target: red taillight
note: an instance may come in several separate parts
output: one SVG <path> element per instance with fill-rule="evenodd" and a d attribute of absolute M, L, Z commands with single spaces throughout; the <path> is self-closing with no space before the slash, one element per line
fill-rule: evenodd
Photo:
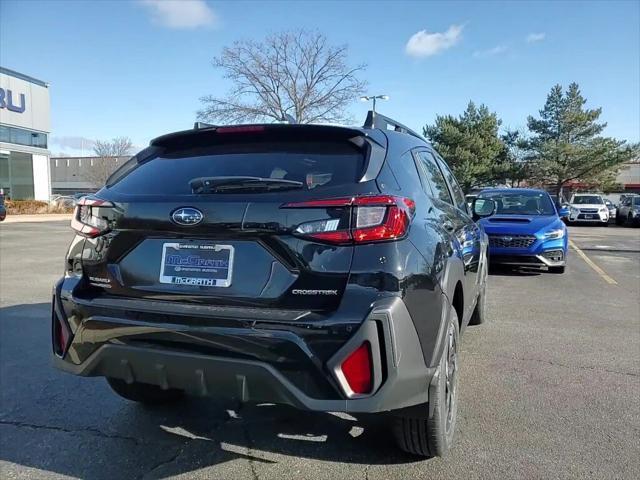
<path fill-rule="evenodd" d="M 358 221 L 367 209 L 373 209 L 376 203 L 370 199 L 366 199 L 364 205 L 370 205 L 367 207 L 358 207 L 357 214 L 356 228 L 353 232 L 353 236 L 356 243 L 379 241 L 396 239 L 404 236 L 408 228 L 415 211 L 415 202 L 411 199 L 395 197 L 379 198 L 377 205 L 384 204 L 388 205 L 386 209 L 384 222 L 378 225 L 358 227 Z M 393 204 L 389 203 L 389 200 L 394 200 Z"/>
<path fill-rule="evenodd" d="M 331 243 L 342 244 L 350 243 L 352 239 L 350 232 L 347 230 L 338 230 L 340 231 L 317 232 L 311 233 L 307 235 L 315 239 Z"/>
<path fill-rule="evenodd" d="M 71 223 L 71 227 L 77 232 L 85 236 L 93 238 L 98 236 L 108 231 L 109 227 L 108 221 L 100 215 L 96 215 L 98 208 L 109 208 L 114 207 L 112 203 L 104 200 L 92 197 L 83 197 L 77 201 L 76 205 Z"/>
<path fill-rule="evenodd" d="M 365 394 L 370 393 L 372 389 L 373 379 L 371 349 L 369 342 L 367 340 L 354 351 L 342 362 L 341 367 L 342 372 L 351 390 L 357 394 Z"/>
<path fill-rule="evenodd" d="M 363 243 L 393 240 L 403 237 L 407 231 L 415 212 L 415 202 L 407 198 L 388 195 L 368 195 L 362 196 L 334 198 L 288 203 L 281 208 L 330 208 L 353 207 L 353 217 L 350 222 L 350 226 L 345 225 L 340 230 L 338 222 L 331 223 L 325 220 L 305 223 L 297 227 L 296 233 L 322 241 L 339 244 L 356 243 Z"/>

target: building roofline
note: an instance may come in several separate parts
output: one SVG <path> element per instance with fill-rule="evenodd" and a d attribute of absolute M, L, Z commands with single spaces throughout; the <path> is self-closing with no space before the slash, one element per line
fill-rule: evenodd
<path fill-rule="evenodd" d="M 49 87 L 49 83 L 21 73 L 15 71 L 4 67 L 0 67 L 0 73 L 32 83 L 47 88 Z"/>

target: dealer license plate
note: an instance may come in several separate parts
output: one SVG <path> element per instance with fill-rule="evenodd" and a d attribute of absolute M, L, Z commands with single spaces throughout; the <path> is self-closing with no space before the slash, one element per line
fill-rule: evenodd
<path fill-rule="evenodd" d="M 183 243 L 174 242 L 163 244 L 159 282 L 166 284 L 199 286 L 212 287 L 227 287 L 231 285 L 234 250 L 233 246 L 207 243 Z"/>

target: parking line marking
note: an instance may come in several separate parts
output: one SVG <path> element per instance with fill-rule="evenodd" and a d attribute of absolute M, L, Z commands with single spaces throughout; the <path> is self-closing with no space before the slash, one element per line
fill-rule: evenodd
<path fill-rule="evenodd" d="M 618 285 L 617 281 L 611 277 L 601 268 L 590 259 L 573 241 L 569 240 L 570 245 L 586 263 L 608 283 L 612 285 Z"/>

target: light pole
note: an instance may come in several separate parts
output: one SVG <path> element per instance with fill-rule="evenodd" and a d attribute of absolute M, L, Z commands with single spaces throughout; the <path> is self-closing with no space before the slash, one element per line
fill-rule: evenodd
<path fill-rule="evenodd" d="M 376 101 L 377 99 L 384 100 L 388 100 L 390 96 L 386 95 L 373 95 L 371 96 L 364 96 L 360 97 L 361 102 L 362 101 L 373 101 L 373 112 L 375 115 L 376 109 Z"/>

